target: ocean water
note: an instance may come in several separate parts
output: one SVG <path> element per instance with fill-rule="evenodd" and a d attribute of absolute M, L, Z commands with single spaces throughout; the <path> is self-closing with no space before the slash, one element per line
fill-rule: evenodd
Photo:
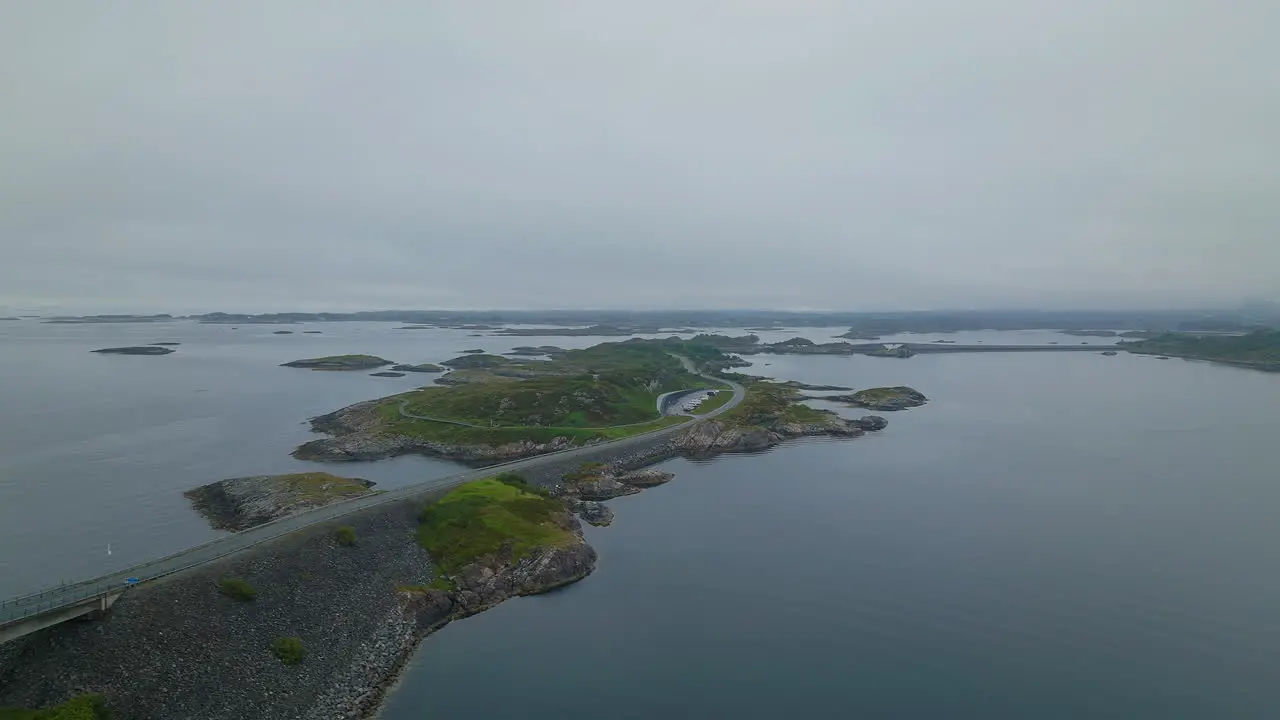
<path fill-rule="evenodd" d="M 203 325 L 185 321 L 141 324 L 51 324 L 28 320 L 0 322 L 0 529 L 0 598 L 95 577 L 196 545 L 218 536 L 190 507 L 182 492 L 198 485 L 244 475 L 327 470 L 367 478 L 387 489 L 463 470 L 455 463 L 417 456 L 353 465 L 301 462 L 288 456 L 294 447 L 313 438 L 306 419 L 347 405 L 432 383 L 433 375 L 411 373 L 402 378 L 376 378 L 365 372 L 319 372 L 278 366 L 294 359 L 332 354 L 371 353 L 400 363 L 438 362 L 475 348 L 501 353 L 520 345 L 591 346 L 602 338 L 503 337 L 462 330 L 399 330 L 399 323 L 320 323 L 289 325 Z M 161 357 L 98 355 L 92 349 L 179 341 L 176 353 Z"/>
<path fill-rule="evenodd" d="M 597 572 L 585 581 L 546 596 L 519 599 L 450 626 L 425 641 L 384 710 L 383 718 L 771 717 L 968 718 L 1272 718 L 1280 716 L 1280 533 L 1274 520 L 1280 497 L 1273 443 L 1280 425 L 1280 376 L 1197 362 L 1067 353 L 916 356 L 910 359 L 767 356 L 749 373 L 856 387 L 910 383 L 933 398 L 928 406 L 891 415 L 888 430 L 856 440 L 795 442 L 758 455 L 666 463 L 676 481 L 615 502 L 615 525 L 586 532 L 601 555 Z M 497 337 L 450 330 L 401 331 L 394 323 L 289 325 L 294 335 L 273 336 L 274 326 L 130 325 L 49 325 L 0 322 L 0 528 L 0 596 L 95 575 L 178 550 L 216 535 L 189 507 L 181 491 L 225 477 L 335 467 L 294 461 L 287 452 L 310 437 L 307 417 L 430 382 L 430 376 L 391 378 L 279 368 L 281 362 L 315 355 L 366 352 L 404 362 L 440 361 L 472 347 L 500 353 L 516 345 L 589 346 L 603 338 Z M 390 487 L 455 472 L 457 465 L 418 456 L 337 468 Z M 1038 331 L 894 337 L 908 341 L 1110 343 Z M 92 348 L 179 341 L 178 353 L 164 357 L 100 356 Z M 807 328 L 760 333 L 767 342 L 800 336 L 824 342 L 841 328 Z"/>
<path fill-rule="evenodd" d="M 666 463 L 674 482 L 611 503 L 618 515 L 612 527 L 586 530 L 600 557 L 597 571 L 581 583 L 544 596 L 513 600 L 481 615 L 452 624 L 423 642 L 381 718 L 865 718 L 1280 718 L 1280 526 L 1274 520 L 1280 497 L 1274 441 L 1280 425 L 1280 376 L 1189 361 L 1066 353 L 920 356 L 904 361 L 876 358 L 770 357 L 769 375 L 818 383 L 915 386 L 933 398 L 928 406 L 890 415 L 887 431 L 855 440 L 797 442 L 757 455 Z"/>

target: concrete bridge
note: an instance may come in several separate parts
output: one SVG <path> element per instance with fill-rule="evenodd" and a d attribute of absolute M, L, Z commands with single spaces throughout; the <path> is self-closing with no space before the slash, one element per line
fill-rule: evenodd
<path fill-rule="evenodd" d="M 0 601 L 0 644 L 75 618 L 93 618 L 108 610 L 115 601 L 132 586 L 186 570 L 315 525 L 322 524 L 364 509 L 416 497 L 494 475 L 504 471 L 516 472 L 580 456 L 589 457 L 603 447 L 617 448 L 650 442 L 656 437 L 677 432 L 689 424 L 684 423 L 620 439 L 493 465 L 346 501 L 280 519 L 99 578 Z M 727 383 L 734 394 L 732 400 L 702 417 L 714 417 L 736 406 L 745 396 L 745 388 L 731 381 L 704 376 L 718 384 Z"/>
<path fill-rule="evenodd" d="M 122 580 L 121 584 L 96 583 L 81 587 L 55 589 L 17 598 L 0 603 L 0 644 L 66 621 L 79 618 L 94 619 L 106 612 L 123 593 L 128 586 Z"/>

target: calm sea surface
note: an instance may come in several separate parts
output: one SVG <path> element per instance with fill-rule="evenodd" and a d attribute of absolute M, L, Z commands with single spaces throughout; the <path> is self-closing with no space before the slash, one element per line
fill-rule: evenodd
<path fill-rule="evenodd" d="M 851 441 L 798 442 L 761 455 L 666 463 L 678 478 L 668 485 L 610 503 L 618 513 L 613 527 L 587 530 L 601 557 L 594 576 L 548 596 L 520 599 L 447 627 L 424 642 L 382 718 L 858 718 L 1144 719 L 1280 718 L 1280 469 L 1275 448 L 1280 427 L 1280 376 L 1185 361 L 1065 354 L 920 356 L 904 361 L 869 358 L 763 358 L 776 377 L 852 385 L 909 384 L 935 398 L 928 406 L 892 415 L 886 432 Z"/>
<path fill-rule="evenodd" d="M 910 384 L 934 398 L 929 406 L 891 415 L 889 430 L 857 440 L 797 442 L 760 455 L 670 462 L 674 483 L 610 503 L 618 515 L 613 527 L 587 530 L 601 557 L 596 574 L 548 596 L 516 600 L 447 628 L 425 641 L 383 714 L 390 720 L 433 718 L 1280 718 L 1280 461 L 1280 376 L 1180 360 L 1065 353 L 920 356 L 903 361 L 877 358 L 759 357 L 756 372 L 786 379 L 853 385 Z M 364 373 L 321 373 L 275 367 L 281 362 L 323 354 L 367 352 L 404 362 L 440 361 L 472 347 L 501 352 L 515 345 L 587 346 L 601 338 L 472 337 L 468 331 L 397 331 L 394 324 L 337 323 L 290 326 L 296 335 L 273 336 L 274 326 L 48 325 L 0 322 L 0 596 L 113 570 L 215 537 L 180 495 L 191 486 L 239 475 L 330 468 L 289 458 L 289 449 L 310 438 L 305 418 L 354 402 L 416 387 L 430 377 L 374 378 Z M 390 487 L 455 472 L 452 463 L 410 457 L 340 468 Z M 910 337 L 915 341 L 1107 343 L 1111 340 L 1032 332 Z M 160 341 L 183 342 L 174 356 L 93 356 L 92 348 Z M 800 335 L 823 342 L 838 329 L 767 333 L 767 341 Z"/>

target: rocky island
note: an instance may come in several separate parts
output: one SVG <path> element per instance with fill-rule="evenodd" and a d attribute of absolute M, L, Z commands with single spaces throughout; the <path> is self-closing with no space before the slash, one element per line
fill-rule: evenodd
<path fill-rule="evenodd" d="M 374 483 L 363 479 L 342 477 L 322 472 L 255 476 L 228 479 L 195 488 L 184 493 L 196 510 L 218 529 L 238 531 L 328 504 L 369 494 Z"/>
<path fill-rule="evenodd" d="M 440 373 L 445 372 L 446 368 L 432 363 L 423 363 L 421 364 L 396 364 L 389 368 L 393 371 L 404 373 Z"/>
<path fill-rule="evenodd" d="M 338 371 L 350 371 L 372 369 L 392 364 L 392 362 L 376 356 L 361 354 L 329 356 L 296 360 L 281 365 L 282 367 L 303 368 L 315 370 Z"/>
<path fill-rule="evenodd" d="M 129 347 L 118 347 L 93 350 L 94 353 L 107 354 L 138 355 L 148 355 L 155 356 L 171 354 L 176 351 L 169 347 L 151 346 L 131 346 Z"/>
<path fill-rule="evenodd" d="M 864 389 L 848 395 L 838 395 L 826 396 L 818 399 L 841 402 L 857 407 L 880 411 L 897 411 L 923 405 L 929 400 L 924 394 L 912 388 L 903 386 Z"/>

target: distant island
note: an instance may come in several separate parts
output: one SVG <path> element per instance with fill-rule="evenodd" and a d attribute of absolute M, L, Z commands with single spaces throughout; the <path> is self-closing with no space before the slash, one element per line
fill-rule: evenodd
<path fill-rule="evenodd" d="M 1280 371 L 1280 330 L 1258 330 L 1244 335 L 1209 335 L 1186 333 L 1165 333 L 1145 340 L 1121 343 L 1118 347 L 1132 353 L 1137 354 L 1205 360 L 1273 372 Z"/>
<path fill-rule="evenodd" d="M 440 365 L 429 363 L 424 363 L 420 364 L 395 364 L 390 369 L 397 372 L 436 373 L 446 372 L 446 368 Z"/>
<path fill-rule="evenodd" d="M 154 356 L 171 354 L 176 351 L 169 347 L 151 346 L 130 346 L 124 347 L 105 348 L 94 350 L 91 352 L 105 354 L 138 355 L 149 355 Z"/>
<path fill-rule="evenodd" d="M 81 316 L 59 316 L 41 321 L 46 324 L 95 324 L 168 322 L 178 319 L 168 314 L 158 314 L 156 315 L 103 315 Z"/>
<path fill-rule="evenodd" d="M 864 389 L 847 395 L 836 395 L 814 398 L 830 401 L 841 402 L 854 406 L 879 411 L 897 411 L 924 405 L 928 399 L 924 394 L 913 388 L 904 386 L 895 386 Z"/>
<path fill-rule="evenodd" d="M 392 361 L 375 356 L 363 354 L 329 356 L 296 360 L 281 364 L 282 367 L 304 368 L 315 370 L 348 371 L 372 369 L 392 364 Z"/>

